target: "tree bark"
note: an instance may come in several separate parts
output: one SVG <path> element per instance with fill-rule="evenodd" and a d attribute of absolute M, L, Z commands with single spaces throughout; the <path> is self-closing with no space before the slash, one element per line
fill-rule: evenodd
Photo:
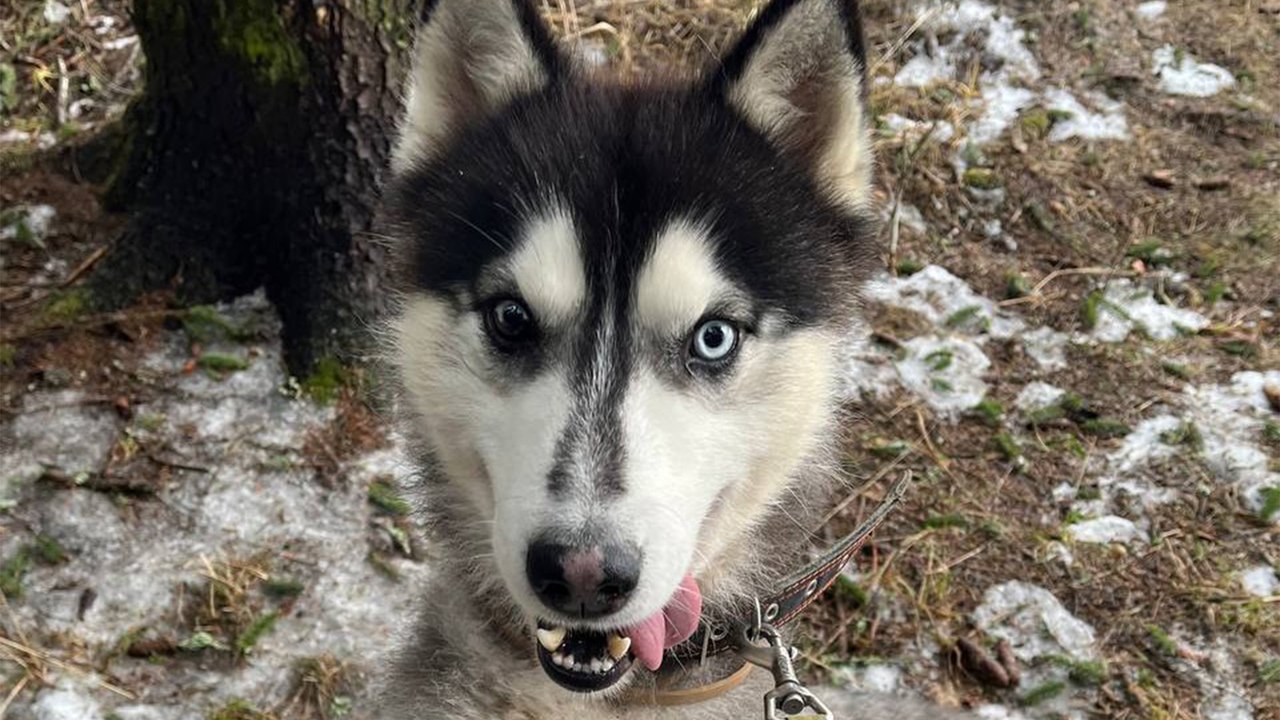
<path fill-rule="evenodd" d="M 131 223 L 93 281 L 94 296 L 102 305 L 119 306 L 152 289 L 173 288 L 182 303 L 206 303 L 264 287 L 284 319 L 286 358 L 299 374 L 322 357 L 348 357 L 359 346 L 360 328 L 379 313 L 386 251 L 371 233 L 374 205 L 390 148 L 404 57 L 411 43 L 414 0 L 134 0 L 134 16 L 146 56 L 145 91 L 126 113 L 118 162 L 106 192 L 109 206 L 131 212 Z"/>

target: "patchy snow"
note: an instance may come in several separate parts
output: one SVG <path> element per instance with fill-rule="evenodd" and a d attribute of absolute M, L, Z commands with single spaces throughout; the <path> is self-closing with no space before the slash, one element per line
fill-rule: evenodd
<path fill-rule="evenodd" d="M 1183 333 L 1194 333 L 1208 326 L 1209 320 L 1197 312 L 1159 303 L 1150 289 L 1136 285 L 1130 280 L 1121 278 L 1110 281 L 1105 288 L 1102 300 L 1098 305 L 1097 324 L 1091 334 L 1093 338 L 1104 342 L 1115 343 L 1125 340 L 1132 331 L 1136 330 L 1155 340 L 1166 341 L 1174 339 Z"/>
<path fill-rule="evenodd" d="M 13 450 L 0 460 L 0 471 L 8 475 L 10 480 L 33 480 L 47 467 L 61 471 L 72 477 L 100 469 L 119 435 L 115 413 L 107 406 L 90 398 L 76 390 L 32 393 L 24 398 L 23 411 L 12 423 Z"/>
<path fill-rule="evenodd" d="M 946 143 L 955 137 L 955 127 L 949 122 L 944 120 L 932 121 L 922 121 L 911 119 L 895 113 L 891 113 L 880 118 L 882 133 L 887 134 L 888 138 L 902 141 L 907 140 L 917 142 L 924 138 L 941 143 Z"/>
<path fill-rule="evenodd" d="M 937 48 L 933 57 L 924 52 L 923 43 L 915 56 L 895 75 L 895 82 L 900 86 L 922 87 L 937 81 L 954 77 L 957 70 L 956 58 L 964 53 L 970 42 L 980 41 L 985 54 L 999 62 L 1000 68 L 993 75 L 990 70 L 983 76 L 1002 77 L 1014 76 L 1024 80 L 1034 80 L 1040 76 L 1039 65 L 1025 43 L 1026 33 L 1018 27 L 1012 18 L 1002 13 L 994 5 L 976 0 L 961 0 L 957 2 L 919 4 L 916 16 L 926 18 L 923 27 L 936 33 L 955 33 L 950 42 Z"/>
<path fill-rule="evenodd" d="M 57 214 L 55 208 L 49 205 L 41 205 L 20 206 L 4 212 L 0 212 L 0 241 L 16 239 L 25 242 L 41 245 L 49 233 L 52 221 Z"/>
<path fill-rule="evenodd" d="M 1221 638 L 1194 640 L 1185 639 L 1177 627 L 1168 632 L 1174 640 L 1194 661 L 1185 657 L 1174 658 L 1168 661 L 1174 671 L 1200 688 L 1202 698 L 1198 716 L 1209 720 L 1254 720 L 1254 708 L 1239 680 L 1241 672 L 1226 642 Z"/>
<path fill-rule="evenodd" d="M 928 405 L 941 414 L 953 416 L 978 404 L 986 396 L 988 387 L 982 378 L 990 366 L 990 361 L 980 347 L 972 341 L 961 337 L 922 336 L 908 341 L 903 346 L 904 354 L 896 363 L 898 374 L 904 387 L 924 400 Z"/>
<path fill-rule="evenodd" d="M 103 717 L 101 706 L 90 694 L 91 689 L 65 679 L 54 687 L 41 693 L 31 709 L 33 720 L 98 720 Z"/>
<path fill-rule="evenodd" d="M 56 0 L 46 0 L 43 10 L 43 16 L 45 21 L 53 25 L 59 25 L 65 23 L 69 17 L 71 12 L 70 8 L 66 5 Z"/>
<path fill-rule="evenodd" d="M 1240 580 L 1243 589 L 1252 596 L 1263 598 L 1267 598 L 1280 595 L 1280 577 L 1278 577 L 1276 569 L 1268 565 L 1261 565 L 1249 569 L 1241 573 Z"/>
<path fill-rule="evenodd" d="M 1062 369 L 1067 366 L 1065 349 L 1070 340 L 1068 336 L 1047 326 L 1043 326 L 1023 333 L 1021 337 L 1025 351 L 1042 370 L 1051 371 Z"/>
<path fill-rule="evenodd" d="M 33 144 L 39 149 L 43 150 L 53 147 L 57 142 L 56 134 L 49 132 L 34 133 L 17 129 L 11 129 L 0 132 L 0 145 L 13 144 Z"/>
<path fill-rule="evenodd" d="M 0 455 L 0 472 L 18 475 L 3 495 L 17 504 L 0 522 L 9 539 L 35 530 L 58 541 L 69 557 L 57 566 L 34 564 L 23 580 L 26 592 L 12 601 L 14 621 L 29 635 L 104 653 L 139 626 L 181 640 L 189 630 L 176 620 L 185 584 L 200 582 L 205 561 L 261 556 L 269 559 L 272 575 L 303 582 L 304 591 L 285 608 L 274 628 L 254 646 L 251 661 L 211 675 L 194 658 L 178 657 L 159 670 L 145 661 L 122 658 L 111 661 L 112 682 L 147 685 L 146 696 L 129 703 L 64 673 L 52 673 L 58 684 L 18 701 L 18 713 L 45 720 L 99 718 L 106 709 L 123 718 L 196 718 L 234 697 L 249 697 L 263 703 L 283 700 L 299 661 L 330 653 L 357 672 L 385 650 L 414 609 L 416 581 L 426 573 L 421 565 L 401 556 L 386 559 L 404 578 L 397 583 L 367 559 L 374 548 L 390 547 L 388 519 L 372 509 L 367 499 L 368 481 L 402 476 L 407 463 L 396 445 L 346 462 L 332 483 L 325 484 L 301 450 L 309 435 L 335 421 L 335 411 L 282 391 L 288 382 L 277 342 L 254 348 L 214 340 L 205 349 L 251 358 L 248 368 L 221 379 L 181 371 L 190 356 L 185 337 L 173 332 L 143 366 L 152 379 L 153 394 L 129 424 L 109 409 L 70 391 L 28 395 L 22 412 L 0 426 L 0 445 L 17 449 Z M 206 471 L 170 467 L 156 481 L 156 499 L 122 502 L 105 493 L 82 488 L 51 486 L 37 493 L 27 490 L 28 480 L 46 464 L 69 473 L 102 472 L 108 452 L 128 434 L 171 461 Z M 270 337 L 278 337 L 278 322 L 261 292 L 219 309 L 236 326 L 264 327 Z M 86 608 L 81 604 L 88 590 L 97 598 Z"/>
<path fill-rule="evenodd" d="M 1021 111 L 1034 105 L 1037 100 L 1037 94 L 1030 90 L 1024 88 L 1006 84 L 992 84 L 983 87 L 980 102 L 975 104 L 981 107 L 982 111 L 977 120 L 970 125 L 968 135 L 970 141 L 980 145 L 992 142 L 999 138 L 1018 116 Z"/>
<path fill-rule="evenodd" d="M 1022 330 L 1025 324 L 1018 318 L 999 309 L 993 301 L 974 292 L 966 282 L 937 265 L 928 265 L 920 271 L 909 276 L 896 278 L 883 275 L 869 283 L 863 297 L 891 306 L 916 312 L 938 327 L 949 327 L 957 332 L 972 334 L 985 334 L 995 338 L 1007 338 Z"/>
<path fill-rule="evenodd" d="M 1235 85 L 1236 81 L 1231 72 L 1218 65 L 1198 62 L 1190 54 L 1176 50 L 1170 45 L 1165 45 L 1152 53 L 1153 72 L 1159 79 L 1159 89 L 1170 94 L 1194 97 L 1210 97 Z"/>
<path fill-rule="evenodd" d="M 900 203 L 897 207 L 899 227 L 922 237 L 926 234 L 928 226 L 922 213 L 916 206 L 906 203 Z M 887 224 L 892 221 L 893 210 L 892 206 L 885 206 L 882 214 L 883 220 Z"/>
<path fill-rule="evenodd" d="M 1108 465 L 1112 473 L 1124 474 L 1143 468 L 1158 460 L 1174 456 L 1178 451 L 1176 446 L 1163 442 L 1162 438 L 1165 434 L 1178 430 L 1183 424 L 1184 420 L 1173 415 L 1164 414 L 1143 420 L 1124 439 L 1120 447 L 1108 456 Z"/>
<path fill-rule="evenodd" d="M 1194 461 L 1202 462 L 1218 481 L 1236 488 L 1247 506 L 1257 513 L 1263 506 L 1263 490 L 1280 486 L 1280 473 L 1271 470 L 1269 456 L 1260 444 L 1265 419 L 1271 412 L 1262 388 L 1268 383 L 1280 383 L 1280 369 L 1266 372 L 1248 371 L 1236 374 L 1230 383 L 1187 387 L 1171 407 L 1138 423 L 1115 450 L 1105 455 L 1097 469 L 1098 498 L 1073 502 L 1073 509 L 1091 516 L 1120 515 L 1140 530 L 1147 527 L 1146 513 L 1149 508 L 1176 500 L 1184 490 L 1166 485 L 1166 478 L 1179 476 L 1168 472 L 1163 466 L 1181 454 L 1189 454 Z M 1129 532 L 1111 519 L 1108 525 L 1119 532 Z M 1086 532 L 1073 525 L 1071 533 Z M 1092 535 L 1101 525 L 1087 528 Z"/>
<path fill-rule="evenodd" d="M 1054 125 L 1048 140 L 1058 142 L 1073 138 L 1092 140 L 1128 140 L 1129 132 L 1122 104 L 1095 93 L 1086 96 L 1088 108 L 1067 90 L 1055 88 L 1037 89 L 1036 84 L 1042 75 L 1039 63 L 1027 43 L 1026 32 L 1018 27 L 1015 20 L 993 4 L 977 0 L 933 1 L 916 3 L 915 14 L 929 37 L 913 42 L 913 55 L 895 74 L 893 82 L 902 87 L 925 87 L 940 82 L 965 79 L 958 76 L 977 62 L 984 69 L 978 79 L 979 97 L 973 101 L 974 119 L 964 132 L 971 143 L 981 145 L 996 141 L 1016 119 L 1020 112 L 1039 103 L 1051 109 L 1068 111 L 1071 117 Z M 929 38 L 950 36 L 946 44 L 935 44 Z M 956 163 L 963 169 L 965 163 L 959 158 Z"/>
<path fill-rule="evenodd" d="M 852 690 L 863 693 L 894 694 L 903 691 L 903 672 L 899 667 L 889 664 L 878 663 L 866 665 L 856 665 L 840 667 L 835 674 L 843 690 Z"/>
<path fill-rule="evenodd" d="M 1167 10 L 1167 0 L 1147 0 L 1149 1 L 1139 3 L 1135 9 L 1135 15 L 1140 19 L 1146 21 L 1152 21 L 1162 16 Z"/>
<path fill-rule="evenodd" d="M 997 704 L 987 704 L 975 708 L 973 712 L 976 716 L 985 720 L 1026 720 L 1026 716 L 1021 711 Z"/>
<path fill-rule="evenodd" d="M 1130 520 L 1116 516 L 1110 515 L 1103 517 L 1081 521 L 1067 526 L 1067 531 L 1071 538 L 1078 542 L 1107 544 L 1105 543 L 1128 543 L 1145 538 L 1145 534 Z"/>
<path fill-rule="evenodd" d="M 1188 387 L 1184 393 L 1184 402 L 1190 419 L 1200 431 L 1203 439 L 1203 458 L 1219 480 L 1239 488 L 1249 507 L 1258 512 L 1263 506 L 1263 489 L 1280 486 L 1280 472 L 1271 471 L 1268 454 L 1259 446 L 1265 418 L 1271 413 L 1263 388 L 1268 384 L 1280 384 L 1280 369 L 1263 372 L 1248 371 L 1235 374 L 1230 384 Z M 1273 520 L 1280 523 L 1280 512 Z"/>
<path fill-rule="evenodd" d="M 1048 589 L 1020 581 L 1011 581 L 988 588 L 984 594 L 982 603 L 973 611 L 972 618 L 976 626 L 995 638 L 1008 640 L 1016 658 L 1026 663 L 1056 655 L 1064 655 L 1076 660 L 1097 659 L 1095 630 L 1088 624 L 1071 614 Z"/>
<path fill-rule="evenodd" d="M 1062 389 L 1044 382 L 1034 381 L 1024 386 L 1015 399 L 1015 407 L 1024 412 L 1034 412 L 1054 405 L 1066 392 Z"/>
<path fill-rule="evenodd" d="M 1044 92 L 1044 103 L 1047 109 L 1069 113 L 1070 117 L 1054 123 L 1048 135 L 1049 142 L 1059 142 L 1072 138 L 1079 138 L 1087 140 L 1128 140 L 1130 136 L 1123 104 L 1095 92 L 1085 97 L 1096 111 L 1088 109 L 1070 92 L 1062 89 L 1050 88 Z"/>

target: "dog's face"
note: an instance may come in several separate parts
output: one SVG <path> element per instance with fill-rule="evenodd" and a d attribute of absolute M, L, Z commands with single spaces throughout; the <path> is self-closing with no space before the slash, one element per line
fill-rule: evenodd
<path fill-rule="evenodd" d="M 783 0 L 766 9 L 730 55 L 701 80 L 661 86 L 612 84 L 571 65 L 555 48 L 522 0 L 439 0 L 430 6 L 421 31 L 384 214 L 402 259 L 404 302 L 394 324 L 395 354 L 410 415 L 463 508 L 434 508 L 482 523 L 504 588 L 537 628 L 543 665 L 555 681 L 578 691 L 613 686 L 636 658 L 651 668 L 697 624 L 701 583 L 714 582 L 715 561 L 779 500 L 799 468 L 825 449 L 838 401 L 840 346 L 846 339 L 871 240 L 863 233 L 871 161 L 863 110 L 861 37 L 852 0 Z"/>

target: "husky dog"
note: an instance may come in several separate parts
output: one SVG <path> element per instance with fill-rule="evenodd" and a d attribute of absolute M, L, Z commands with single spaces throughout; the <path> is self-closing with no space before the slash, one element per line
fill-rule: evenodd
<path fill-rule="evenodd" d="M 841 395 L 841 357 L 857 323 L 857 291 L 874 258 L 869 230 L 872 154 L 865 107 L 863 39 L 855 0 L 777 0 L 764 8 L 733 49 L 702 76 L 635 83 L 602 77 L 561 53 L 526 0 L 438 0 L 428 3 L 418 35 L 383 217 L 397 247 L 401 302 L 390 331 L 407 436 L 421 466 L 422 504 L 433 535 L 434 575 L 422 598 L 422 613 L 382 681 L 382 718 L 733 718 L 759 716 L 769 672 L 707 702 L 667 710 L 651 704 L 657 687 L 698 688 L 733 675 L 742 662 L 730 654 L 687 663 L 671 653 L 707 618 L 729 613 L 808 560 L 810 516 L 830 490 Z M 861 700 L 859 711 L 913 716 L 897 701 Z"/>

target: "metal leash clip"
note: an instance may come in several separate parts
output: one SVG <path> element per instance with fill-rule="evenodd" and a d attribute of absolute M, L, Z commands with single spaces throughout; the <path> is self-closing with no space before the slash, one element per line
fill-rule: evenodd
<path fill-rule="evenodd" d="M 799 681 L 794 671 L 793 662 L 796 651 L 785 643 L 777 629 L 766 623 L 761 623 L 758 617 L 754 627 L 743 625 L 737 637 L 736 650 L 739 655 L 752 664 L 770 670 L 774 678 L 775 688 L 764 696 L 766 720 L 780 720 L 784 718 L 821 718 L 825 720 L 833 720 L 833 715 L 824 703 Z"/>

